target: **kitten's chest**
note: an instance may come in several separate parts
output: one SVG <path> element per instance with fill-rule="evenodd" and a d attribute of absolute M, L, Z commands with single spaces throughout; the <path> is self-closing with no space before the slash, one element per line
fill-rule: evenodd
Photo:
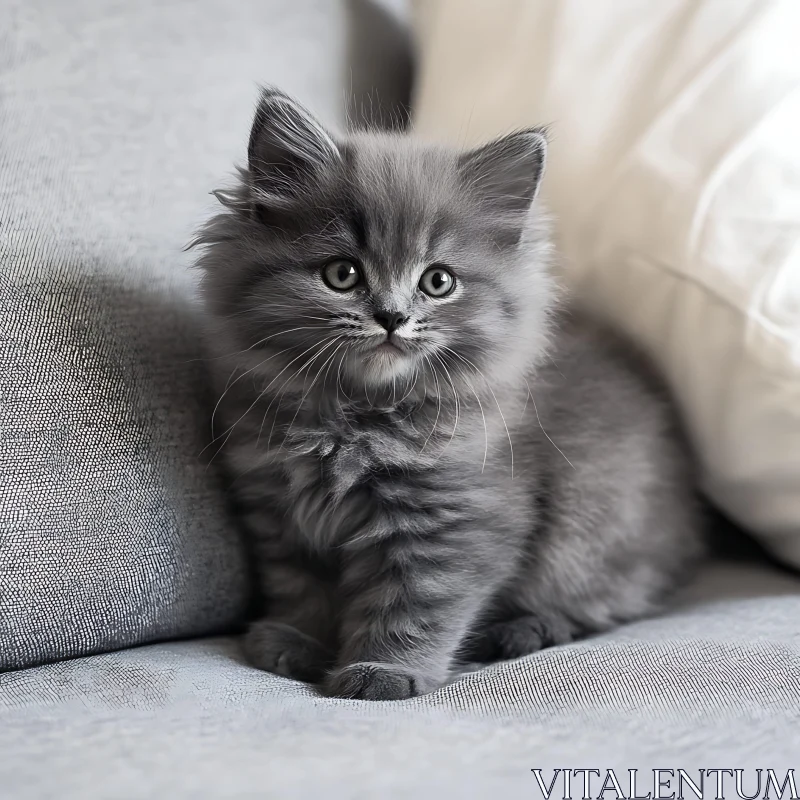
<path fill-rule="evenodd" d="M 283 466 L 288 480 L 288 492 L 289 514 L 298 535 L 312 550 L 321 551 L 340 544 L 357 535 L 374 515 L 376 508 L 373 487 L 375 472 L 388 454 L 375 452 L 378 443 L 368 430 L 341 430 L 336 426 L 320 425 L 303 429 L 293 434 L 287 448 Z"/>

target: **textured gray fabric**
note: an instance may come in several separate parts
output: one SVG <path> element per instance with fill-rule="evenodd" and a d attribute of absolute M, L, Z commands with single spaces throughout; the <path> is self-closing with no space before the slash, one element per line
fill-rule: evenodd
<path fill-rule="evenodd" d="M 239 542 L 225 518 L 224 497 L 201 456 L 210 417 L 189 262 L 181 248 L 212 206 L 208 190 L 225 182 L 235 160 L 242 161 L 258 82 L 275 82 L 302 99 L 330 124 L 341 120 L 349 77 L 347 43 L 351 4 L 318 0 L 272 0 L 109 3 L 99 0 L 0 0 L 0 670 L 162 638 L 220 631 L 242 612 L 246 586 Z"/>
<path fill-rule="evenodd" d="M 800 768 L 800 580 L 759 568 L 719 566 L 703 575 L 679 608 L 664 617 L 630 625 L 614 633 L 467 675 L 432 695 L 402 702 L 378 703 L 322 699 L 304 685 L 254 670 L 243 662 L 234 639 L 154 646 L 0 675 L 0 783 L 7 798 L 237 798 L 241 797 L 420 798 L 542 798 L 529 770 L 563 768 L 638 769 Z"/>

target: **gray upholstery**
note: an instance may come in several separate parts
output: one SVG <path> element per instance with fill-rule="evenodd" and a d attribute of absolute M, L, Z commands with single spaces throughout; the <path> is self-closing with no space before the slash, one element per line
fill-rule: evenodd
<path fill-rule="evenodd" d="M 247 585 L 239 540 L 225 516 L 225 499 L 205 450 L 210 414 L 189 256 L 181 251 L 196 225 L 214 207 L 208 191 L 224 183 L 243 154 L 259 82 L 274 82 L 304 100 L 331 124 L 342 123 L 352 60 L 362 57 L 386 95 L 390 90 L 373 63 L 377 39 L 363 27 L 380 23 L 380 7 L 323 0 L 143 1 L 110 4 L 101 0 L 1 0 L 0 21 L 0 670 L 159 639 L 223 631 L 242 613 Z M 349 36 L 351 27 L 370 46 L 362 55 Z"/>
<path fill-rule="evenodd" d="M 470 674 L 432 695 L 394 704 L 323 699 L 306 686 L 256 671 L 243 663 L 234 639 L 165 644 L 0 675 L 0 785 L 13 800 L 53 797 L 68 800 L 101 797 L 193 799 L 261 797 L 300 798 L 541 798 L 531 768 L 614 768 L 624 777 L 627 769 L 797 768 L 800 749 L 800 581 L 763 568 L 717 567 L 704 575 L 677 610 L 664 617 L 631 625 L 611 634 Z"/>

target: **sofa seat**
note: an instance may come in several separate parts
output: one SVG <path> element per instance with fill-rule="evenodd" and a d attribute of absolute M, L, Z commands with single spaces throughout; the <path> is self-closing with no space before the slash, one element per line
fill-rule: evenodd
<path fill-rule="evenodd" d="M 615 770 L 619 777 L 638 767 L 644 795 L 652 788 L 651 769 L 786 769 L 800 766 L 800 579 L 766 567 L 720 562 L 709 567 L 666 615 L 632 624 L 602 636 L 468 673 L 431 695 L 402 702 L 378 703 L 326 699 L 305 685 L 257 671 L 245 664 L 234 637 L 160 644 L 0 674 L 0 797 L 10 800 L 51 797 L 178 798 L 272 797 L 397 798 L 542 797 L 531 769 L 541 768 L 548 783 L 554 768 Z M 573 797 L 581 796 L 581 778 L 575 778 Z"/>

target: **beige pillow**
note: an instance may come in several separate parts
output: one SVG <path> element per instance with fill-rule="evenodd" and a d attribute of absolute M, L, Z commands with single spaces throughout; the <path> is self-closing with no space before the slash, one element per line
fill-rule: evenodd
<path fill-rule="evenodd" d="M 579 299 L 623 329 L 650 353 L 671 385 L 682 408 L 701 459 L 706 490 L 731 515 L 760 536 L 764 544 L 786 560 L 800 566 L 800 2 L 794 0 L 476 0 L 419 0 L 415 9 L 422 67 L 415 104 L 415 131 L 420 135 L 467 146 L 522 125 L 551 124 L 552 144 L 544 193 L 557 218 L 567 280 Z"/>

